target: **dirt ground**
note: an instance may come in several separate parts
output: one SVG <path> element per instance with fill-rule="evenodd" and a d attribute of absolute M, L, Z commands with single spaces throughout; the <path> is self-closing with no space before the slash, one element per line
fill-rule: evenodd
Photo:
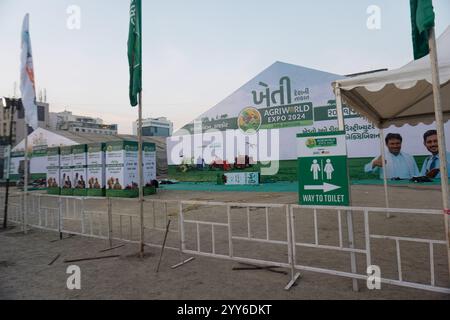
<path fill-rule="evenodd" d="M 263 270 L 232 270 L 243 265 L 232 261 L 195 255 L 194 260 L 176 269 L 170 267 L 193 255 L 181 256 L 177 250 L 165 250 L 159 272 L 155 273 L 160 253 L 160 248 L 147 247 L 145 259 L 137 258 L 138 244 L 114 240 L 114 245 L 126 244 L 122 247 L 105 253 L 98 252 L 110 246 L 108 241 L 76 235 L 72 237 L 65 235 L 61 242 L 56 232 L 33 229 L 26 235 L 20 232 L 20 225 L 10 230 L 0 232 L 0 299 L 185 299 L 201 300 L 208 299 L 255 300 L 341 299 L 450 299 L 449 295 L 383 284 L 381 290 L 368 290 L 364 281 L 359 281 L 360 292 L 352 292 L 352 280 L 345 278 L 304 271 L 297 285 L 287 292 L 283 289 L 290 279 L 289 275 Z M 435 216 L 395 214 L 388 220 L 384 214 L 375 214 L 370 217 L 371 234 L 419 237 L 444 240 L 444 226 L 442 216 Z M 270 203 L 288 204 L 298 202 L 296 193 L 270 193 L 162 191 L 151 199 Z M 391 208 L 439 209 L 441 192 L 438 187 L 397 186 L 389 188 Z M 402 243 L 401 247 L 403 276 L 406 281 L 430 282 L 429 245 Z M 135 202 L 121 202 L 117 200 L 112 203 L 113 219 L 112 231 L 115 238 L 135 241 L 139 239 L 138 208 Z M 349 271 L 349 254 L 327 250 L 296 247 L 297 262 L 303 265 Z M 213 245 L 216 253 L 228 255 L 228 231 L 217 226 L 214 246 L 211 240 L 212 232 L 210 226 L 202 226 L 199 230 L 186 224 L 186 249 L 197 250 L 197 233 L 201 238 L 201 252 L 211 252 Z M 286 245 L 265 244 L 233 240 L 235 256 L 284 262 L 287 258 Z M 381 267 L 383 277 L 397 279 L 395 241 L 374 240 L 372 242 L 372 261 Z M 166 223 L 165 210 L 160 204 L 154 209 L 147 203 L 145 209 L 146 242 L 161 243 L 164 235 L 162 230 Z M 353 206 L 383 207 L 384 203 L 382 186 L 352 186 Z M 318 213 L 318 241 L 324 245 L 338 245 L 337 217 L 335 213 L 324 211 Z M 83 222 L 84 233 L 107 236 L 106 218 L 97 212 L 105 211 L 106 202 L 85 202 L 82 207 L 96 219 Z M 192 205 L 184 207 L 185 219 L 221 223 L 226 221 L 226 210 L 217 207 Z M 313 212 L 295 212 L 296 242 L 314 243 Z M 450 287 L 445 246 L 435 245 L 434 249 L 436 285 Z M 284 211 L 275 209 L 270 212 L 270 240 L 286 240 L 286 223 Z M 265 210 L 251 209 L 250 216 L 252 238 L 266 239 Z M 233 235 L 245 237 L 248 231 L 246 209 L 235 207 L 231 214 Z M 168 204 L 167 214 L 172 224 L 167 243 L 169 247 L 178 248 L 180 239 L 178 229 L 177 206 Z M 65 230 L 81 232 L 77 204 L 68 204 L 65 216 Z M 81 268 L 81 290 L 68 291 L 66 268 L 73 264 Z M 355 242 L 357 248 L 364 249 L 364 226 L 361 214 L 354 213 Z M 120 255 L 116 258 L 68 263 L 64 263 L 65 259 L 92 257 L 101 255 Z M 358 272 L 363 273 L 365 266 L 365 256 L 357 254 Z M 30 219 L 37 223 L 37 216 L 30 215 Z M 48 265 L 59 253 L 60 257 L 52 264 Z M 48 199 L 47 208 L 53 208 Z M 278 271 L 290 271 L 286 269 L 274 269 Z M 342 233 L 346 234 L 346 223 Z"/>

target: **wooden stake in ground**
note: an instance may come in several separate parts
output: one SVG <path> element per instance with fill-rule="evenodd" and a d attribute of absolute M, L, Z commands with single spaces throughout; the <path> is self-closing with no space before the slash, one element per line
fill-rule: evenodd
<path fill-rule="evenodd" d="M 55 261 L 56 263 L 56 261 L 61 255 L 62 254 L 57 254 L 48 265 L 51 266 Z"/>
<path fill-rule="evenodd" d="M 169 218 L 168 223 L 166 229 L 163 243 L 160 255 L 159 260 L 156 271 L 157 274 L 159 271 L 160 265 L 162 258 L 166 242 L 168 234 L 171 221 Z"/>

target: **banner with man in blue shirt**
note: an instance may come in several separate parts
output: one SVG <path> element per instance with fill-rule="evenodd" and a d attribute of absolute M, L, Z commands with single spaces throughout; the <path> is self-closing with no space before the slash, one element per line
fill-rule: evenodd
<path fill-rule="evenodd" d="M 426 176 L 430 178 L 439 179 L 441 178 L 440 169 L 439 150 L 437 132 L 436 130 L 428 130 L 424 135 L 424 144 L 427 149 L 431 154 L 430 156 L 426 158 L 421 171 L 421 176 Z M 450 168 L 450 153 L 447 152 L 447 167 Z M 449 175 L 450 177 L 450 170 Z"/>
<path fill-rule="evenodd" d="M 383 170 L 386 168 L 386 175 L 387 179 L 411 179 L 411 178 L 419 175 L 418 167 L 412 155 L 400 151 L 401 150 L 403 139 L 401 135 L 396 133 L 390 133 L 386 136 L 385 140 L 388 151 L 385 156 L 385 165 L 383 165 L 381 156 L 374 159 L 365 166 L 365 173 L 375 173 L 379 171 L 380 179 L 384 178 Z"/>

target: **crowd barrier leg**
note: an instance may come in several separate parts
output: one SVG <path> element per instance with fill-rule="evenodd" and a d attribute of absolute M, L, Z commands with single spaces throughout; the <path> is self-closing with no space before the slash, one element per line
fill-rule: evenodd
<path fill-rule="evenodd" d="M 291 279 L 285 288 L 286 291 L 290 290 L 296 283 L 299 278 L 301 277 L 301 273 L 296 273 L 295 262 L 296 264 L 296 256 L 295 252 L 296 250 L 294 237 L 293 218 L 293 207 L 286 205 L 286 218 L 287 228 L 288 256 L 289 262 L 291 266 Z"/>
<path fill-rule="evenodd" d="M 353 249 L 355 248 L 354 237 L 353 220 L 353 216 L 352 211 L 348 210 L 347 213 L 347 224 L 348 232 L 349 248 Z M 355 252 L 351 252 L 350 254 L 351 260 L 351 272 L 355 274 L 357 273 L 357 267 L 356 256 Z M 359 289 L 359 288 L 357 279 L 354 278 L 352 281 L 353 281 L 353 291 L 358 293 Z"/>
<path fill-rule="evenodd" d="M 63 226 L 63 215 L 62 204 L 62 200 L 60 197 L 58 200 L 58 208 L 59 206 L 58 213 L 58 229 L 60 240 L 64 239 L 63 238 L 63 232 L 62 234 Z"/>
<path fill-rule="evenodd" d="M 107 200 L 108 224 L 109 228 L 108 237 L 109 243 L 109 247 L 112 248 L 113 244 L 113 231 L 112 212 L 112 203 L 111 198 L 108 197 Z"/>
<path fill-rule="evenodd" d="M 171 266 L 172 269 L 175 269 L 186 264 L 186 263 L 190 262 L 196 258 L 192 257 L 185 259 L 184 260 L 185 241 L 184 224 L 183 205 L 181 201 L 179 203 L 179 223 L 180 243 L 180 250 L 179 248 L 180 256 L 180 263 Z"/>

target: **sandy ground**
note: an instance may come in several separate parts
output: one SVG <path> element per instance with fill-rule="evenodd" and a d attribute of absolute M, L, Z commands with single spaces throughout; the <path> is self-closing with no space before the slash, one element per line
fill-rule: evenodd
<path fill-rule="evenodd" d="M 57 241 L 58 233 L 34 229 L 24 236 L 18 227 L 0 233 L 0 299 L 229 299 L 236 300 L 261 299 L 450 299 L 449 295 L 383 284 L 381 290 L 368 290 L 363 281 L 359 281 L 360 292 L 353 292 L 351 279 L 304 271 L 297 285 L 287 292 L 283 288 L 291 278 L 287 275 L 263 270 L 232 270 L 244 266 L 236 262 L 214 258 L 195 256 L 195 260 L 177 269 L 170 268 L 191 255 L 180 256 L 177 250 L 165 250 L 159 273 L 155 273 L 160 253 L 160 248 L 146 247 L 147 256 L 142 260 L 137 257 L 138 245 L 129 242 L 123 247 L 104 253 L 98 252 L 110 245 L 107 240 L 76 236 Z M 412 236 L 441 240 L 445 239 L 442 216 L 407 215 L 395 214 L 389 220 L 382 214 L 375 214 L 370 217 L 371 233 L 401 236 Z M 166 200 L 184 200 L 295 204 L 298 196 L 292 193 L 261 193 L 162 191 L 155 198 Z M 166 223 L 165 211 L 171 220 L 171 231 L 166 245 L 177 249 L 179 243 L 177 206 L 156 204 L 155 210 L 148 202 L 145 209 L 146 242 L 161 244 L 163 237 L 163 229 Z M 440 191 L 439 187 L 391 187 L 391 207 L 403 208 L 439 209 L 440 205 Z M 430 281 L 429 253 L 427 245 L 406 243 L 401 246 L 403 276 L 405 280 L 426 283 Z M 138 205 L 134 202 L 114 200 L 112 204 L 114 237 L 135 241 L 139 239 Z M 296 247 L 297 263 L 310 266 L 331 268 L 349 272 L 349 253 Z M 283 245 L 265 244 L 234 240 L 233 244 L 235 256 L 284 262 L 287 258 L 287 247 Z M 381 267 L 383 276 L 395 279 L 397 275 L 395 242 L 372 240 L 373 263 Z M 90 218 L 83 222 L 84 233 L 107 236 L 108 230 L 106 217 L 100 213 L 106 210 L 106 202 L 87 201 L 82 205 Z M 318 213 L 319 243 L 326 245 L 338 245 L 337 213 L 324 211 Z M 384 205 L 383 190 L 381 186 L 352 186 L 353 205 L 379 207 Z M 69 291 L 66 286 L 66 269 L 70 264 L 63 260 L 112 254 L 121 256 L 103 260 L 75 262 L 81 269 L 81 290 Z M 219 222 L 226 222 L 226 209 L 218 207 L 185 205 L 185 219 Z M 296 242 L 314 243 L 313 217 L 310 211 L 295 212 Z M 445 246 L 434 246 L 436 285 L 449 287 Z M 286 238 L 286 222 L 284 212 L 274 208 L 270 213 L 270 239 L 281 241 Z M 250 216 L 252 238 L 266 239 L 265 210 L 251 209 Z M 232 209 L 231 218 L 234 236 L 247 236 L 247 210 L 237 207 Z M 79 203 L 66 203 L 64 226 L 67 231 L 80 232 Z M 228 255 L 228 237 L 226 228 L 216 227 L 215 252 Z M 364 248 L 364 227 L 361 213 L 354 213 L 356 248 Z M 202 226 L 199 230 L 202 252 L 212 252 L 211 226 Z M 186 248 L 197 251 L 197 231 L 194 225 L 186 225 Z M 48 226 L 51 222 L 55 199 L 46 199 Z M 365 266 L 365 256 L 358 255 L 358 272 L 363 273 Z M 37 224 L 38 215 L 30 215 L 30 220 Z M 48 265 L 58 253 L 62 256 L 54 263 Z M 342 213 L 344 236 L 346 231 L 345 217 Z M 124 243 L 115 239 L 114 245 Z M 41 216 L 41 224 L 46 217 Z"/>

